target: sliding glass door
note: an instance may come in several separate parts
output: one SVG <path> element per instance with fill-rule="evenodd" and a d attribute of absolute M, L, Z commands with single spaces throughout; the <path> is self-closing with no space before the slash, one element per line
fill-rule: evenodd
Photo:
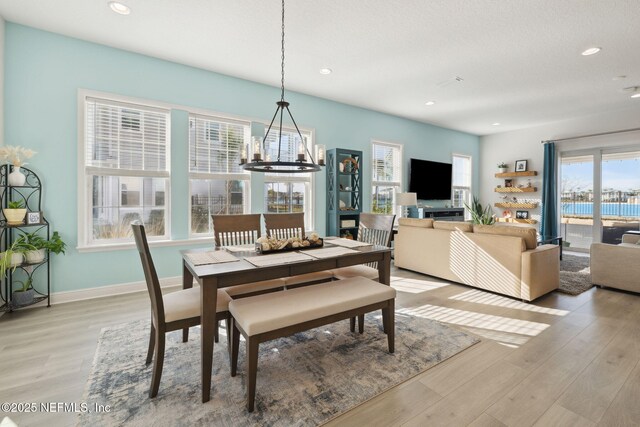
<path fill-rule="evenodd" d="M 616 150 L 596 149 L 585 152 L 571 152 L 561 153 L 560 168 L 560 212 L 561 234 L 569 246 L 577 250 L 587 251 L 593 241 L 614 244 L 621 243 L 622 235 L 627 231 L 640 229 L 640 150 Z"/>
<path fill-rule="evenodd" d="M 560 231 L 565 243 L 572 248 L 582 250 L 588 249 L 593 241 L 597 241 L 594 237 L 594 160 L 594 154 L 585 154 L 581 155 L 562 155 L 560 165 L 560 207 Z"/>
<path fill-rule="evenodd" d="M 610 153 L 602 152 L 602 179 L 601 202 L 602 224 L 602 242 L 606 243 L 617 244 L 621 242 L 622 236 L 627 231 L 640 229 L 640 151 L 626 152 Z"/>

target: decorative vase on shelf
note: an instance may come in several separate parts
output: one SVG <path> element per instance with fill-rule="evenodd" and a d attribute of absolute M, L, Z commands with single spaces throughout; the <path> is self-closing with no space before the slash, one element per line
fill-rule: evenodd
<path fill-rule="evenodd" d="M 20 171 L 20 167 L 18 166 L 13 166 L 12 171 L 8 176 L 8 184 L 11 186 L 24 186 L 26 181 L 26 176 Z"/>
<path fill-rule="evenodd" d="M 498 168 L 499 172 L 500 173 L 504 173 L 508 172 L 508 168 L 506 167 L 500 167 Z"/>

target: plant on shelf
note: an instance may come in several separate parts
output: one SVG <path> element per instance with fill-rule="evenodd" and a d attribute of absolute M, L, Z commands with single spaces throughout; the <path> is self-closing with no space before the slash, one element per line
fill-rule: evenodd
<path fill-rule="evenodd" d="M 0 278 L 4 278 L 8 270 L 14 271 L 16 267 L 22 264 L 24 260 L 24 253 L 30 250 L 33 250 L 33 246 L 27 243 L 24 237 L 20 236 L 4 252 L 0 253 Z"/>
<path fill-rule="evenodd" d="M 508 170 L 508 165 L 504 162 L 502 162 L 497 165 L 497 166 L 500 173 L 506 173 Z"/>
<path fill-rule="evenodd" d="M 66 244 L 61 238 L 58 232 L 54 231 L 51 238 L 48 241 L 36 232 L 30 233 L 23 233 L 20 237 L 24 239 L 25 244 L 32 248 L 25 252 L 25 257 L 28 263 L 34 264 L 44 261 L 47 249 L 50 253 L 59 254 L 65 254 Z"/>
<path fill-rule="evenodd" d="M 4 208 L 3 211 L 5 217 L 9 225 L 17 225 L 22 224 L 27 212 L 27 210 L 24 205 L 23 201 L 13 201 L 9 202 L 7 208 Z"/>
<path fill-rule="evenodd" d="M 496 220 L 495 216 L 492 212 L 491 204 L 485 207 L 480 203 L 478 198 L 474 196 L 471 206 L 465 204 L 466 209 L 468 209 L 470 213 L 474 224 L 479 224 L 490 225 L 494 224 Z"/>
<path fill-rule="evenodd" d="M 17 306 L 21 306 L 30 305 L 33 301 L 35 297 L 35 291 L 32 286 L 32 278 L 29 276 L 24 282 L 20 281 L 13 282 L 16 284 L 22 285 L 18 289 L 14 289 L 12 293 L 12 305 Z"/>

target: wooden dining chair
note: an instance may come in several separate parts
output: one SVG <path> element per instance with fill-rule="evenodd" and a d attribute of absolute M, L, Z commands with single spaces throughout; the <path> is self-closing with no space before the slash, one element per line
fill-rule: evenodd
<path fill-rule="evenodd" d="M 255 244 L 256 240 L 261 236 L 260 214 L 236 214 L 232 215 L 212 215 L 212 221 L 216 246 L 223 246 L 250 245 Z M 226 292 L 233 298 L 246 297 L 285 289 L 285 280 L 279 278 L 270 280 L 253 282 L 229 287 L 225 288 Z"/>
<path fill-rule="evenodd" d="M 201 307 L 200 288 L 185 289 L 163 295 L 149 249 L 144 226 L 138 222 L 131 224 L 136 246 L 139 252 L 149 294 L 151 302 L 151 331 L 146 361 L 147 365 L 154 359 L 153 371 L 149 395 L 152 399 L 157 395 L 163 368 L 165 343 L 165 333 L 172 331 L 183 329 L 183 342 L 188 341 L 188 328 L 200 324 Z M 218 290 L 216 313 L 216 320 L 225 320 L 226 324 L 228 350 L 231 350 L 230 316 L 228 306 L 231 299 L 224 290 Z"/>
<path fill-rule="evenodd" d="M 265 225 L 266 235 L 272 237 L 279 239 L 287 239 L 293 237 L 305 238 L 304 213 L 291 213 L 269 214 L 263 214 Z"/>
<path fill-rule="evenodd" d="M 358 241 L 369 243 L 382 246 L 390 247 L 391 240 L 395 215 L 391 215 L 367 213 L 361 213 L 359 216 L 359 226 L 357 236 Z M 377 263 L 365 264 L 343 267 L 331 270 L 333 279 L 338 280 L 359 276 L 378 281 L 379 277 L 379 272 Z M 360 315 L 358 319 L 360 333 L 364 332 L 364 315 Z M 355 319 L 351 319 L 351 332 L 355 331 Z"/>
<path fill-rule="evenodd" d="M 279 214 L 263 214 L 265 222 L 265 228 L 267 236 L 279 239 L 286 239 L 294 237 L 305 238 L 304 213 L 281 213 Z M 333 280 L 333 275 L 331 271 L 327 271 L 313 272 L 284 278 L 287 289 L 292 288 L 331 281 Z"/>

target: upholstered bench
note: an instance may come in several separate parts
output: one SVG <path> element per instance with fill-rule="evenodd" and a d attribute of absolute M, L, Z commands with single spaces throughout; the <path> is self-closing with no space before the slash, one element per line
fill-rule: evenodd
<path fill-rule="evenodd" d="M 240 332 L 246 340 L 247 374 L 247 411 L 252 412 L 254 408 L 258 347 L 260 343 L 336 322 L 382 308 L 384 330 L 387 335 L 389 352 L 394 353 L 394 311 L 396 291 L 392 288 L 363 277 L 355 277 L 342 280 L 298 288 L 286 291 L 265 294 L 234 300 L 229 303 L 229 311 L 233 317 L 232 346 L 232 360 L 231 375 L 236 376 Z"/>

